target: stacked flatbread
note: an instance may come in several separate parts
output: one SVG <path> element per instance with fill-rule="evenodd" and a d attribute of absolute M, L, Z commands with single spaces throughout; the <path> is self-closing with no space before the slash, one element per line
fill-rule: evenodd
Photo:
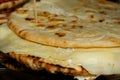
<path fill-rule="evenodd" d="M 0 50 L 8 55 L 12 58 L 25 65 L 33 70 L 38 70 L 45 69 L 50 72 L 52 73 L 61 72 L 68 75 L 81 76 L 97 76 L 103 74 L 107 75 L 116 74 L 120 74 L 120 39 L 120 5 L 115 3 L 110 2 L 105 0 L 41 0 L 39 3 L 38 1 L 36 6 L 37 14 L 37 24 L 36 21 L 34 7 L 32 2 L 27 3 L 27 4 L 13 12 L 10 16 L 9 18 L 8 25 L 4 24 L 0 27 Z"/>
<path fill-rule="evenodd" d="M 7 22 L 8 16 L 9 16 L 11 12 L 15 10 L 15 8 L 19 8 L 17 7 L 23 4 L 29 0 L 0 0 L 0 24 Z"/>

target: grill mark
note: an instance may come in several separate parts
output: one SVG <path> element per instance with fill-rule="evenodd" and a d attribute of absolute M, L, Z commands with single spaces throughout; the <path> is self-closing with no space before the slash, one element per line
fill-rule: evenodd
<path fill-rule="evenodd" d="M 47 26 L 46 29 L 51 30 L 53 30 L 57 28 L 57 26 L 51 25 L 52 26 Z"/>
<path fill-rule="evenodd" d="M 17 31 L 17 29 L 15 25 L 13 25 L 11 21 L 8 21 L 8 26 L 9 24 L 11 29 L 12 28 L 15 30 L 13 31 Z"/>
<path fill-rule="evenodd" d="M 99 22 L 104 22 L 106 20 L 104 19 L 100 19 Z"/>
<path fill-rule="evenodd" d="M 55 35 L 57 35 L 59 37 L 63 37 L 67 34 L 59 32 L 58 34 L 56 31 Z"/>

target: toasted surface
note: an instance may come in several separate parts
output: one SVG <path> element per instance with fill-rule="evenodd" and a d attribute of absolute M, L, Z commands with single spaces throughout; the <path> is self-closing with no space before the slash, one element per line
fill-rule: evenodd
<path fill-rule="evenodd" d="M 34 56 L 37 57 L 44 59 L 44 62 L 47 63 L 54 65 L 58 65 L 60 66 L 74 69 L 79 72 L 79 71 L 83 71 L 82 70 L 81 66 L 91 74 L 97 74 L 95 75 L 104 74 L 120 74 L 120 70 L 119 72 L 120 66 L 120 48 L 86 48 L 88 49 L 82 48 L 76 48 L 78 49 L 72 48 L 61 48 L 57 47 L 49 46 L 44 45 L 31 42 L 30 42 L 26 40 L 22 39 L 16 35 L 8 28 L 6 24 L 4 24 L 0 26 L 0 51 L 3 51 L 5 53 L 10 53 L 12 52 L 16 54 L 14 55 L 18 55 L 18 59 L 19 59 L 20 56 L 19 56 L 21 53 L 21 56 L 28 55 Z M 26 62 L 27 59 L 28 61 L 28 63 L 32 64 L 31 63 L 32 60 L 26 58 L 24 58 Z M 17 57 L 15 57 L 13 58 L 17 58 Z M 32 66 L 34 66 L 33 64 Z M 30 63 L 29 61 L 30 60 Z"/>
<path fill-rule="evenodd" d="M 13 53 L 10 53 L 6 55 L 5 53 L 1 52 L 0 53 L 0 60 L 1 64 L 5 66 L 6 67 L 8 68 L 4 70 L 8 72 L 7 73 L 9 72 L 6 70 L 9 70 L 13 72 L 15 71 L 17 74 L 18 75 L 21 77 L 22 77 L 21 80 L 22 78 L 23 80 L 23 75 L 21 75 L 27 72 L 29 75 L 29 73 L 31 74 L 32 72 L 32 77 L 34 74 L 35 78 L 33 78 L 33 80 L 37 77 L 39 76 L 40 78 L 41 76 L 40 80 L 44 78 L 42 77 L 46 77 L 43 79 L 51 79 L 53 80 L 53 76 L 55 80 L 58 79 L 59 79 L 72 80 L 70 79 L 71 76 L 71 78 L 75 78 L 75 79 L 71 79 L 74 80 L 76 80 L 77 77 L 78 80 L 88 79 L 86 80 L 93 80 L 97 77 L 94 75 L 87 75 L 86 77 L 86 73 L 85 71 L 82 73 L 78 75 L 77 76 L 78 72 L 76 75 L 74 74 L 73 73 L 75 73 L 75 70 L 74 69 L 64 68 L 57 65 L 47 64 L 45 65 L 45 64 L 43 61 L 42 63 L 40 59 L 39 61 L 40 58 L 29 55 L 18 55 L 16 56 L 20 56 L 29 60 L 30 59 L 31 61 L 31 58 L 33 62 L 32 65 L 35 64 L 33 65 L 38 65 L 36 66 L 34 66 L 34 69 L 33 66 L 28 67 L 30 66 L 25 64 L 27 63 L 23 63 L 26 61 L 21 60 L 23 61 L 19 61 L 22 59 L 18 59 L 21 57 L 14 57 L 17 55 Z M 42 66 L 43 68 L 41 70 L 40 67 L 42 64 L 43 66 Z M 45 67 L 43 67 L 44 65 L 48 69 L 45 69 Z M 54 70 L 56 69 L 61 69 L 59 70 Z M 60 73 L 64 73 L 65 74 L 60 74 Z M 50 72 L 52 73 L 48 73 L 48 71 Z M 60 72 L 57 74 L 55 73 Z M 17 73 L 21 73 L 22 74 L 19 74 Z M 14 77 L 15 79 L 16 74 Z M 69 73 L 66 72 L 70 71 L 69 72 Z M 82 75 L 85 74 L 84 76 Z M 64 77 L 66 76 L 67 78 Z M 35 67 L 36 67 L 37 67 L 36 69 Z M 10 75 L 9 73 L 8 75 Z M 29 76 L 31 76 L 30 74 Z M 48 76 L 49 74 L 49 78 Z M 26 77 L 25 75 L 24 77 Z M 52 75 L 52 79 L 51 77 Z M 29 65 L 29 62 L 28 63 Z M 47 66 L 46 65 L 49 65 Z M 39 66 L 39 69 L 38 67 Z M 55 71 L 57 72 L 54 72 Z M 72 74 L 71 73 L 72 71 Z M 58 77 L 60 78 L 57 78 Z"/>
<path fill-rule="evenodd" d="M 21 4 L 25 3 L 25 2 L 29 0 L 8 0 L 10 1 L 0 3 L 0 10 L 12 8 Z"/>
<path fill-rule="evenodd" d="M 53 63 L 50 64 L 46 62 L 45 62 L 44 58 L 38 57 L 33 56 L 24 54 L 17 54 L 12 52 L 8 54 L 10 57 L 18 61 L 18 62 L 23 64 L 27 67 L 29 68 L 27 69 L 38 70 L 44 69 L 52 73 L 56 73 L 60 72 L 68 75 L 75 75 L 73 76 L 78 75 L 85 75 L 83 76 L 87 75 L 91 75 L 91 74 L 87 72 L 89 71 L 87 71 L 81 66 L 80 65 L 81 70 L 79 70 L 79 71 L 73 68 L 65 67 L 63 67 L 59 65 L 51 64 Z"/>
<path fill-rule="evenodd" d="M 57 1 L 51 0 L 52 1 L 46 0 L 42 0 L 41 2 L 37 2 L 37 10 L 38 16 L 37 23 L 34 22 L 36 22 L 35 20 L 34 11 L 32 3 L 29 3 L 27 4 L 23 7 L 17 10 L 10 16 L 8 24 L 10 28 L 11 29 L 18 35 L 23 38 L 28 40 L 47 45 L 61 47 L 66 47 L 75 48 L 82 47 L 87 48 L 94 47 L 120 47 L 120 21 L 120 5 L 108 1 L 102 0 L 64 0 L 64 2 L 60 0 L 55 0 Z M 69 5 L 65 5 L 68 4 L 69 1 Z"/>
<path fill-rule="evenodd" d="M 3 65 L 9 69 L 20 71 L 31 70 L 36 71 L 45 70 L 51 73 L 63 73 L 67 75 L 70 75 L 79 76 L 77 75 L 81 76 L 79 75 L 85 76 L 89 76 L 87 75 L 92 76 L 94 76 L 89 73 L 81 66 L 81 70 L 79 71 L 76 70 L 72 68 L 63 67 L 58 65 L 51 64 L 44 62 L 44 59 L 40 57 L 30 56 L 32 55 L 21 54 L 17 54 L 13 52 L 8 53 L 6 54 L 2 52 L 0 52 L 0 61 L 2 65 Z"/>
<path fill-rule="evenodd" d="M 8 18 L 11 12 L 12 12 L 20 6 L 24 4 L 24 3 L 28 1 L 29 0 L 9 0 L 4 2 L 5 1 L 3 0 L 3 2 L 1 0 L 0 3 L 0 24 L 2 24 L 8 21 Z"/>
<path fill-rule="evenodd" d="M 21 63 L 18 62 L 14 59 L 0 51 L 0 64 L 1 64 L 9 69 L 14 70 L 22 71 L 23 70 L 27 69 L 29 68 L 25 68 L 27 67 Z"/>

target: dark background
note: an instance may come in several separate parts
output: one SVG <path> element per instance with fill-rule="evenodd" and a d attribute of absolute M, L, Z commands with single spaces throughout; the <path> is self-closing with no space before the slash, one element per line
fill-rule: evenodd
<path fill-rule="evenodd" d="M 120 2 L 120 0 L 108 0 L 111 1 L 116 2 Z"/>

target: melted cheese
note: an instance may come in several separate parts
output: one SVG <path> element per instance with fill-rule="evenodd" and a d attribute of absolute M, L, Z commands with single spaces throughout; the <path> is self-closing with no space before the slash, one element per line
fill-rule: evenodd
<path fill-rule="evenodd" d="M 0 51 L 3 51 L 5 53 L 11 52 L 15 52 L 17 54 L 28 54 L 45 58 L 46 62 L 54 64 L 56 64 L 67 67 L 74 68 L 79 70 L 79 66 L 81 65 L 86 69 L 92 74 L 98 74 L 96 75 L 103 74 L 120 74 L 120 48 L 93 48 L 87 49 L 79 48 L 77 49 L 63 48 L 48 46 L 35 43 L 24 40 L 15 35 L 7 26 L 8 25 L 4 24 L 0 26 Z"/>

